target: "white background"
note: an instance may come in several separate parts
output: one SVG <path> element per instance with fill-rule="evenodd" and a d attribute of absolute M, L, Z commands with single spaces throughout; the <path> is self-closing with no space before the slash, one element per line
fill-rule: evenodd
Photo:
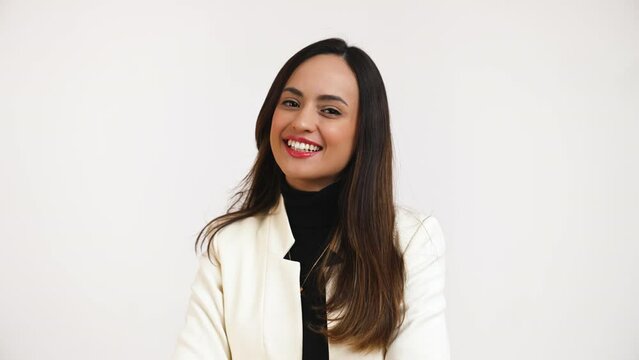
<path fill-rule="evenodd" d="M 639 145 L 639 1 L 465 1 L 393 2 L 352 1 L 235 3 L 212 1 L 119 0 L 113 1 L 0 1 L 0 359 L 167 359 L 183 323 L 196 263 L 193 245 L 197 233 L 208 220 L 224 211 L 230 193 L 249 168 L 255 155 L 253 125 L 268 89 L 278 70 L 294 52 L 317 40 L 337 36 L 367 51 L 377 64 L 388 88 L 396 155 L 397 200 L 440 219 L 447 241 L 447 312 L 454 360 L 639 359 Z"/>

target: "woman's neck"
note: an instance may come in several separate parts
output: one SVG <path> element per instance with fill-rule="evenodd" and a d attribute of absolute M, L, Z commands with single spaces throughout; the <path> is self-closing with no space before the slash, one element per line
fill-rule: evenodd
<path fill-rule="evenodd" d="M 328 185 L 317 191 L 309 191 L 299 190 L 292 187 L 282 175 L 280 183 L 287 213 L 291 226 L 334 226 L 336 222 L 339 210 L 338 202 L 341 189 L 341 182 L 338 181 Z"/>

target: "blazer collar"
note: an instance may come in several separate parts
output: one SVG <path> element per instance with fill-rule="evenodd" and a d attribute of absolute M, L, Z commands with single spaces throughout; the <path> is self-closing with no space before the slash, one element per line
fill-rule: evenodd
<path fill-rule="evenodd" d="M 273 256 L 277 256 L 283 258 L 293 245 L 295 241 L 291 230 L 290 225 L 284 204 L 283 196 L 280 193 L 277 205 L 269 213 L 269 218 L 270 222 L 269 227 L 269 236 L 268 240 L 269 244 L 269 250 Z"/>
<path fill-rule="evenodd" d="M 265 223 L 267 231 L 260 231 L 261 236 L 267 237 L 258 240 L 267 242 L 267 252 L 264 297 L 264 342 L 265 350 L 269 359 L 302 359 L 302 352 L 303 334 L 300 289 L 300 266 L 299 262 L 286 259 L 285 256 L 295 242 L 290 226 L 284 203 L 284 198 L 280 195 L 277 206 L 269 212 Z M 331 358 L 336 358 L 343 353 L 348 355 L 345 345 L 328 343 Z M 334 289 L 334 281 L 331 277 L 326 286 L 326 298 L 332 296 Z M 329 320 L 341 317 L 343 313 L 339 312 L 328 313 Z M 335 325 L 337 320 L 328 321 L 327 325 L 329 329 Z"/>
<path fill-rule="evenodd" d="M 268 213 L 264 222 L 265 228 L 258 232 L 259 242 L 267 244 L 266 263 L 265 274 L 259 275 L 264 277 L 263 318 L 263 330 L 264 348 L 267 359 L 302 359 L 302 352 L 303 336 L 301 302 L 299 286 L 300 280 L 300 266 L 299 262 L 289 260 L 284 257 L 295 241 L 290 228 L 284 205 L 283 197 L 280 195 L 277 206 Z"/>

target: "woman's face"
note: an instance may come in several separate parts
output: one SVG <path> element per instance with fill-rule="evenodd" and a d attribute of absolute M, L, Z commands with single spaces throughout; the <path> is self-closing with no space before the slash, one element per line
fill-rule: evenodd
<path fill-rule="evenodd" d="M 272 118 L 270 142 L 274 158 L 286 177 L 287 182 L 296 189 L 308 191 L 317 191 L 336 181 L 336 177 L 345 167 L 353 152 L 357 118 L 359 93 L 356 77 L 344 59 L 336 55 L 323 54 L 311 57 L 297 67 L 288 80 L 280 97 Z"/>

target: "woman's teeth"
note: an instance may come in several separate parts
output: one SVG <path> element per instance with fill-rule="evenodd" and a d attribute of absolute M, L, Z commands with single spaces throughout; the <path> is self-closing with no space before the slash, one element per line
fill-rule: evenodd
<path fill-rule="evenodd" d="M 292 140 L 288 140 L 287 143 L 288 146 L 297 151 L 310 152 L 315 152 L 320 150 L 321 148 L 317 146 L 299 142 Z"/>

